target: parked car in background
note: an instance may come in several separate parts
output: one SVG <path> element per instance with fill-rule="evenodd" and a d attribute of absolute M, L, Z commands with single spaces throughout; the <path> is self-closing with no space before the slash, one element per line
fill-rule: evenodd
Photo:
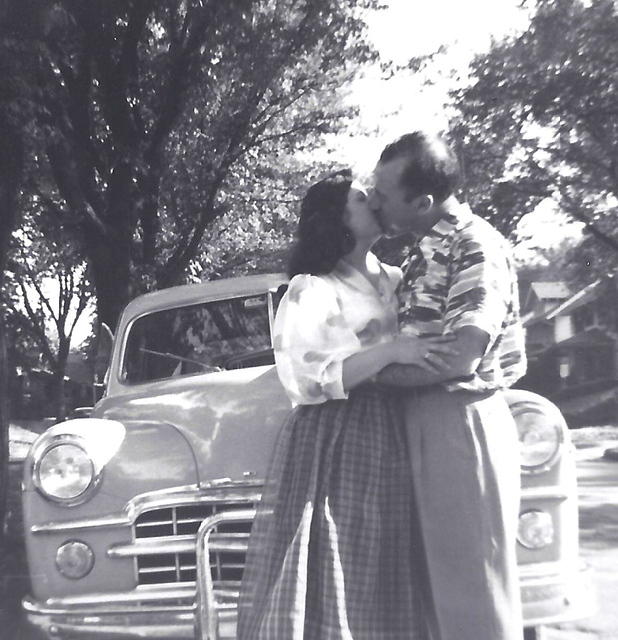
<path fill-rule="evenodd" d="M 277 432 L 290 406 L 274 370 L 271 335 L 274 313 L 286 282 L 283 275 L 256 275 L 168 289 L 138 297 L 124 311 L 116 331 L 104 396 L 88 416 L 53 425 L 34 444 L 24 465 L 23 506 L 26 545 L 32 591 L 22 602 L 29 622 L 42 638 L 224 638 L 235 638 L 236 604 L 250 527 Z M 563 417 L 552 403 L 527 391 L 508 391 L 508 400 L 519 429 L 523 493 L 519 525 L 518 550 L 526 634 L 533 638 L 540 625 L 581 617 L 590 611 L 592 590 L 578 559 L 578 534 L 574 453 Z"/>

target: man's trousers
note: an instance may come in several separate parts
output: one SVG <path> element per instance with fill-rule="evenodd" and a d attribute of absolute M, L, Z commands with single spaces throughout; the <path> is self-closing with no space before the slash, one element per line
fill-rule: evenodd
<path fill-rule="evenodd" d="M 405 408 L 415 495 L 427 565 L 427 602 L 433 610 L 432 640 L 522 640 L 521 608 L 516 557 L 516 540 L 520 487 L 519 444 L 515 425 L 502 392 L 478 393 L 463 391 L 448 392 L 438 387 L 406 392 Z"/>

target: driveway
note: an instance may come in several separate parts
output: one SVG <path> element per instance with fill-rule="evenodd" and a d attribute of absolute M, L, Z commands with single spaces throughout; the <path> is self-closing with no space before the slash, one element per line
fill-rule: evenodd
<path fill-rule="evenodd" d="M 587 436 L 593 433 L 592 429 L 576 430 L 571 433 L 577 446 L 577 459 L 580 525 L 580 541 L 581 555 L 591 568 L 599 605 L 597 613 L 591 618 L 547 629 L 546 640 L 618 640 L 618 462 L 609 460 L 603 456 L 607 448 L 618 447 L 618 427 L 613 427 L 608 431 L 599 432 L 600 440 Z"/>

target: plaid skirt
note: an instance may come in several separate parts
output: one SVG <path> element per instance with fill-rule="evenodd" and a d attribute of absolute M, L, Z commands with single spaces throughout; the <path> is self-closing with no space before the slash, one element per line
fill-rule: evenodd
<path fill-rule="evenodd" d="M 401 403 L 397 395 L 370 385 L 352 391 L 349 399 L 296 407 L 281 430 L 252 531 L 239 604 L 237 640 L 418 640 L 427 638 L 422 601 L 422 571 L 409 459 Z"/>

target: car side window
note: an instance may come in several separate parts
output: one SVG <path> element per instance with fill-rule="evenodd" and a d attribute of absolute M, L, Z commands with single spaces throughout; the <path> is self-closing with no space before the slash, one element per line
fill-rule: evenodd
<path fill-rule="evenodd" d="M 266 294 L 210 302 L 160 311 L 138 318 L 132 325 L 127 339 L 122 368 L 123 381 L 128 384 L 134 384 L 186 375 L 272 364 L 274 363 L 269 327 L 268 302 Z"/>

